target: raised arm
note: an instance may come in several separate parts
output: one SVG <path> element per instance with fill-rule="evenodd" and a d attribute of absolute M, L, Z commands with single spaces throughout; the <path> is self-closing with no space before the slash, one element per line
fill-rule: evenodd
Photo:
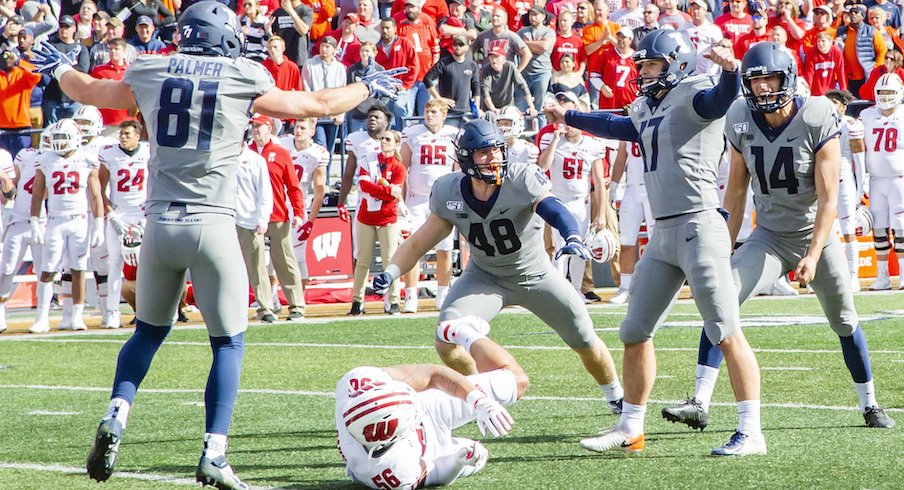
<path fill-rule="evenodd" d="M 710 120 L 717 119 L 725 115 L 733 102 L 737 97 L 741 85 L 741 81 L 737 62 L 734 57 L 731 49 L 718 45 L 713 47 L 712 51 L 703 55 L 714 63 L 722 67 L 719 83 L 713 87 L 699 92 L 694 96 L 693 105 L 695 112 L 702 117 Z"/>

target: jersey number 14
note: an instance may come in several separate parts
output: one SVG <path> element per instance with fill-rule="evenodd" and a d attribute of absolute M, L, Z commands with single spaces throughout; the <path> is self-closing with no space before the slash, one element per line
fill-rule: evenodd
<path fill-rule="evenodd" d="M 754 165 L 762 194 L 766 195 L 770 194 L 770 189 L 787 189 L 788 194 L 798 194 L 799 182 L 794 172 L 793 164 L 794 160 L 793 148 L 789 147 L 780 147 L 777 152 L 775 159 L 767 178 L 765 165 L 764 148 L 760 146 L 751 146 L 751 152 L 754 158 Z"/>

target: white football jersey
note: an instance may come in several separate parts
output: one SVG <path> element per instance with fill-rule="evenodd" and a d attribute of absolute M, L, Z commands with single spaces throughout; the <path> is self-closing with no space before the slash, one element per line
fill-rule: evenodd
<path fill-rule="evenodd" d="M 644 171 L 644 163 L 640 145 L 636 142 L 626 142 L 627 156 L 625 174 L 625 185 L 644 185 L 643 175 Z"/>
<path fill-rule="evenodd" d="M 553 162 L 549 169 L 549 174 L 552 187 L 551 193 L 561 199 L 566 201 L 585 199 L 589 196 L 591 184 L 591 171 L 593 163 L 597 160 L 606 158 L 607 148 L 600 139 L 583 135 L 577 141 L 571 142 L 561 136 L 557 146 Z M 543 135 L 540 142 L 541 150 L 547 148 L 552 140 L 554 134 L 550 132 Z"/>
<path fill-rule="evenodd" d="M 330 154 L 328 150 L 321 145 L 314 143 L 308 148 L 304 150 L 300 150 L 296 149 L 293 135 L 285 135 L 278 142 L 288 150 L 292 157 L 295 170 L 302 190 L 305 196 L 313 196 L 312 176 L 315 169 L 319 167 L 327 167 L 330 159 Z"/>
<path fill-rule="evenodd" d="M 132 155 L 128 154 L 116 144 L 103 147 L 98 154 L 99 163 L 107 168 L 109 173 L 109 198 L 114 208 L 127 212 L 143 209 L 147 197 L 146 180 L 148 171 L 149 149 L 148 143 L 142 141 Z"/>
<path fill-rule="evenodd" d="M 371 138 L 368 132 L 363 130 L 351 133 L 346 138 L 345 144 L 346 152 L 350 154 L 354 154 L 358 162 L 359 167 L 364 162 L 376 161 L 381 151 L 381 147 L 379 139 Z"/>
<path fill-rule="evenodd" d="M 864 127 L 864 141 L 866 148 L 866 167 L 871 177 L 896 177 L 904 174 L 904 105 L 901 105 L 888 117 L 882 115 L 876 107 L 870 107 L 861 112 L 860 117 Z"/>
<path fill-rule="evenodd" d="M 841 126 L 841 135 L 840 139 L 841 151 L 841 172 L 842 178 L 853 174 L 852 159 L 852 153 L 850 143 L 853 140 L 862 140 L 864 137 L 864 125 L 857 119 L 846 115 L 842 117 Z"/>
<path fill-rule="evenodd" d="M 98 155 L 102 149 L 108 146 L 115 146 L 119 144 L 119 140 L 108 136 L 97 136 L 90 141 L 83 144 L 82 149 L 94 155 Z"/>
<path fill-rule="evenodd" d="M 18 170 L 17 192 L 14 201 L 10 223 L 21 222 L 28 221 L 31 215 L 31 205 L 35 171 L 41 152 L 34 148 L 26 148 L 19 151 L 14 161 L 14 165 Z M 41 208 L 41 218 L 46 214 L 43 205 Z"/>
<path fill-rule="evenodd" d="M 411 151 L 411 160 L 408 171 L 407 183 L 409 195 L 428 197 L 434 183 L 438 178 L 451 172 L 457 160 L 455 150 L 454 140 L 458 132 L 457 128 L 446 124 L 436 133 L 431 132 L 425 125 L 419 124 L 405 129 L 402 133 L 402 143 L 407 144 Z"/>
<path fill-rule="evenodd" d="M 95 156 L 79 148 L 71 157 L 66 158 L 54 152 L 45 152 L 39 157 L 37 166 L 44 175 L 47 193 L 47 202 L 48 216 L 53 217 L 87 213 L 89 209 L 88 204 L 88 182 L 91 171 L 97 169 L 98 163 Z"/>
<path fill-rule="evenodd" d="M 535 144 L 519 138 L 515 138 L 513 144 L 508 147 L 508 160 L 509 164 L 536 164 L 539 158 L 540 150 Z"/>

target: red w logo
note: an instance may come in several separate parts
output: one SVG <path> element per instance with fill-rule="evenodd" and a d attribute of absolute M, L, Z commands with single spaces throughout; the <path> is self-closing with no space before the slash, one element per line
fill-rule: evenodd
<path fill-rule="evenodd" d="M 386 421 L 382 421 L 364 426 L 363 433 L 364 437 L 367 442 L 373 442 L 386 441 L 392 438 L 397 428 L 398 420 L 396 418 Z"/>

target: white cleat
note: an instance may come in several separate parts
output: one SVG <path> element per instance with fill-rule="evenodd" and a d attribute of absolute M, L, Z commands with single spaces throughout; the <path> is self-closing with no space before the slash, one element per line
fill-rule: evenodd
<path fill-rule="evenodd" d="M 582 439 L 580 442 L 581 447 L 587 450 L 597 452 L 603 452 L 613 450 L 621 450 L 630 453 L 642 452 L 645 448 L 645 435 L 641 434 L 635 437 L 631 437 L 626 433 L 616 427 L 599 432 L 597 436 Z"/>
<path fill-rule="evenodd" d="M 100 328 L 107 329 L 117 329 L 121 327 L 121 315 L 119 311 L 111 311 L 106 317 Z"/>
<path fill-rule="evenodd" d="M 464 329 L 470 329 L 484 336 L 488 334 L 490 330 L 490 326 L 488 322 L 478 317 L 472 316 L 467 316 L 458 319 L 439 322 L 436 331 L 437 337 L 440 341 L 451 344 L 458 344 L 459 332 Z"/>
<path fill-rule="evenodd" d="M 795 296 L 799 295 L 799 291 L 791 285 L 788 281 L 787 277 L 783 276 L 777 280 L 773 284 L 769 293 L 767 294 L 774 296 Z"/>
<path fill-rule="evenodd" d="M 72 323 L 72 319 L 71 314 L 68 315 L 64 314 L 57 326 L 57 330 L 65 331 L 68 330 L 73 330 Z"/>
<path fill-rule="evenodd" d="M 49 320 L 45 317 L 36 320 L 28 330 L 31 333 L 46 333 L 50 331 Z"/>
<path fill-rule="evenodd" d="M 73 317 L 71 323 L 71 330 L 76 331 L 81 331 L 88 330 L 88 328 L 84 321 L 83 317 Z"/>
<path fill-rule="evenodd" d="M 873 284 L 869 286 L 869 291 L 879 291 L 890 290 L 892 289 L 892 285 L 889 277 L 877 277 Z"/>
<path fill-rule="evenodd" d="M 767 449 L 765 439 L 762 433 L 754 434 L 746 434 L 739 431 L 736 431 L 725 445 L 713 449 L 711 454 L 714 456 L 738 456 L 761 455 L 767 453 Z"/>
<path fill-rule="evenodd" d="M 610 304 L 623 305 L 627 303 L 629 299 L 629 291 L 626 289 L 619 288 L 615 295 L 608 301 Z"/>
<path fill-rule="evenodd" d="M 418 307 L 419 306 L 417 297 L 406 297 L 402 309 L 402 313 L 417 313 Z"/>

